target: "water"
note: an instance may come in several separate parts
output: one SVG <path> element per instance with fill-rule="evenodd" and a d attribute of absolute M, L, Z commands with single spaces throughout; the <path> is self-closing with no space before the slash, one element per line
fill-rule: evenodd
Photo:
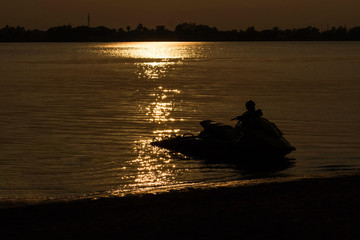
<path fill-rule="evenodd" d="M 147 191 L 159 191 L 187 187 L 207 187 L 222 184 L 240 184 L 249 180 L 266 181 L 270 179 L 311 176 L 320 176 L 357 170 L 360 166 L 360 80 L 360 42 L 274 42 L 238 43 L 165 43 L 30 43 L 0 44 L 0 200 L 23 200 L 76 199 L 85 197 L 114 196 Z M 198 121 L 211 119 L 228 124 L 235 124 L 228 120 L 244 112 L 244 102 L 253 98 L 266 117 L 277 124 L 297 150 L 288 156 L 294 159 L 288 167 L 267 171 L 249 171 L 230 164 L 209 163 L 155 148 L 149 145 L 154 137 L 190 132 L 197 133 L 202 129 Z"/>

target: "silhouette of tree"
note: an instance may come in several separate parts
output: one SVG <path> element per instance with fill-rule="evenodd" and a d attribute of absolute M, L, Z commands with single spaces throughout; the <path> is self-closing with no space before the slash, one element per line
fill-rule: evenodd
<path fill-rule="evenodd" d="M 347 31 L 348 30 L 344 27 L 337 27 L 339 28 L 332 27 L 331 30 L 326 31 L 322 34 L 324 39 L 329 40 L 335 41 L 338 40 L 348 40 Z"/>
<path fill-rule="evenodd" d="M 334 27 L 327 31 L 321 32 L 317 28 L 310 26 L 303 28 L 282 30 L 278 27 L 261 31 L 257 31 L 254 26 L 247 27 L 246 31 L 240 30 L 220 31 L 215 27 L 211 27 L 205 25 L 185 22 L 176 26 L 174 31 L 169 30 L 163 25 L 156 26 L 155 29 L 149 29 L 140 23 L 133 31 L 130 26 L 126 26 L 126 32 L 122 27 L 117 30 L 108 28 L 103 26 L 96 27 L 80 26 L 75 28 L 70 25 L 59 26 L 50 28 L 46 31 L 34 30 L 27 30 L 22 27 L 11 27 L 7 25 L 0 30 L 0 42 L 22 42 L 26 41 L 33 42 L 56 41 L 60 42 L 99 41 L 312 41 L 317 40 L 326 41 L 353 40 L 360 41 L 360 26 L 355 27 L 348 30 L 346 27 Z"/>
<path fill-rule="evenodd" d="M 166 27 L 163 25 L 159 25 L 161 26 L 156 26 L 156 32 L 160 33 L 166 31 Z"/>
<path fill-rule="evenodd" d="M 151 36 L 149 40 L 156 41 L 166 40 L 169 41 L 174 40 L 174 36 L 173 32 L 167 29 L 166 28 L 164 25 L 158 25 L 160 26 L 156 26 L 155 30 L 152 30 L 151 32 Z"/>
<path fill-rule="evenodd" d="M 147 28 L 143 26 L 144 25 L 140 23 L 135 30 L 136 32 L 141 33 L 146 32 L 148 29 Z"/>
<path fill-rule="evenodd" d="M 293 34 L 292 36 L 293 40 L 308 41 L 314 40 L 318 40 L 319 36 L 319 29 L 315 28 L 311 26 L 306 27 L 308 28 L 295 29 L 293 30 Z"/>
<path fill-rule="evenodd" d="M 355 27 L 349 30 L 348 34 L 349 38 L 349 40 L 355 41 L 359 41 L 360 39 L 360 25 L 359 27 Z"/>

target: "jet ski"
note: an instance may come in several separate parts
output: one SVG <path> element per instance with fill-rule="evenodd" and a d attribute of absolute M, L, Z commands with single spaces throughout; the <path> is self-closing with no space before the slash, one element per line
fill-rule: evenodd
<path fill-rule="evenodd" d="M 254 120 L 251 124 L 238 122 L 235 127 L 228 125 L 224 125 L 211 120 L 205 120 L 200 123 L 204 130 L 197 135 L 187 133 L 183 135 L 174 135 L 161 139 L 153 139 L 151 145 L 166 149 L 189 156 L 212 158 L 223 158 L 225 157 L 235 159 L 243 158 L 260 159 L 277 159 L 282 158 L 296 149 L 284 138 L 283 134 L 276 125 L 265 118 L 261 117 Z"/>

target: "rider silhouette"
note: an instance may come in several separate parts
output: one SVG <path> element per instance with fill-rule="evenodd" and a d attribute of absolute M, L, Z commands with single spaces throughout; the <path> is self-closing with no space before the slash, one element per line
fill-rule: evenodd
<path fill-rule="evenodd" d="M 245 124 L 253 123 L 256 119 L 260 118 L 263 114 L 261 109 L 257 109 L 256 111 L 255 105 L 256 105 L 254 101 L 251 100 L 247 101 L 245 105 L 247 110 L 247 111 L 243 113 L 243 114 L 232 119 L 230 120 L 237 120 Z M 238 123 L 237 126 L 239 125 Z"/>

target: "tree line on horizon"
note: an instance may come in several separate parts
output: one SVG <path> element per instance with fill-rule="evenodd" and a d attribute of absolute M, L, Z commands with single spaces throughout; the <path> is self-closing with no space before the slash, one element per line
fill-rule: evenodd
<path fill-rule="evenodd" d="M 39 30 L 28 30 L 23 27 L 11 27 L 7 25 L 0 30 L 0 42 L 110 42 L 114 41 L 118 42 L 137 41 L 360 41 L 360 26 L 355 27 L 348 29 L 345 27 L 333 27 L 325 31 L 321 31 L 317 28 L 310 26 L 303 28 L 282 30 L 277 27 L 271 29 L 257 31 L 254 26 L 249 27 L 245 30 L 239 30 L 221 31 L 214 27 L 210 27 L 206 25 L 191 23 L 183 23 L 176 26 L 173 31 L 168 29 L 163 25 L 157 26 L 153 29 L 148 29 L 140 23 L 134 30 L 129 26 L 125 29 L 121 28 L 117 29 L 111 29 L 103 26 L 95 27 L 82 26 L 76 27 L 68 25 L 52 27 L 45 31 Z"/>

